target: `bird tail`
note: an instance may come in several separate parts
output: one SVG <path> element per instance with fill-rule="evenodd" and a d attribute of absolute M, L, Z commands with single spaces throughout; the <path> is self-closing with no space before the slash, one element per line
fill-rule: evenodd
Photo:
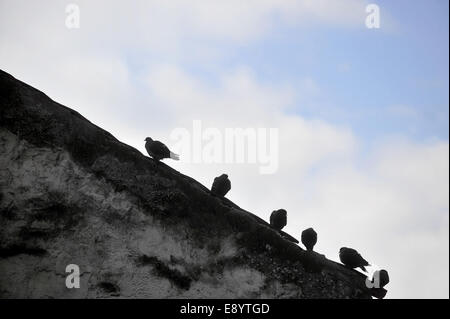
<path fill-rule="evenodd" d="M 172 152 L 170 152 L 170 158 L 175 160 L 179 160 L 179 155 Z"/>

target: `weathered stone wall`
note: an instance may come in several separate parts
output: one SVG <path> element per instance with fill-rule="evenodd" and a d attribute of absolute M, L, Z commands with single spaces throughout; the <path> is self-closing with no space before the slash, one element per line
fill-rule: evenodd
<path fill-rule="evenodd" d="M 107 132 L 94 125 L 74 111 L 52 101 L 44 94 L 0 71 L 0 298 L 93 298 L 97 297 L 152 298 L 370 298 L 370 292 L 365 288 L 363 275 L 328 260 L 319 254 L 306 252 L 298 246 L 282 238 L 262 220 L 227 200 L 214 197 L 201 184 L 161 163 L 156 163 L 133 148 L 120 142 Z M 77 264 L 81 271 L 81 288 L 68 290 L 65 284 L 67 264 Z"/>

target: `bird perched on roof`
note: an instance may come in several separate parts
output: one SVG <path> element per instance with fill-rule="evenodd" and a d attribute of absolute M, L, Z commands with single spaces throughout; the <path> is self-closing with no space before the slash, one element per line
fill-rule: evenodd
<path fill-rule="evenodd" d="M 384 288 L 389 282 L 390 281 L 389 276 L 387 271 L 383 269 L 379 270 L 376 270 L 373 275 L 373 278 L 377 278 L 378 276 L 379 284 L 380 288 Z"/>
<path fill-rule="evenodd" d="M 287 211 L 284 209 L 280 209 L 272 212 L 270 216 L 270 225 L 275 229 L 280 230 L 285 226 L 287 225 Z"/>
<path fill-rule="evenodd" d="M 313 228 L 307 228 L 309 229 L 304 230 L 301 235 L 301 240 L 307 250 L 312 251 L 314 246 L 317 242 L 317 234 L 314 230 Z"/>
<path fill-rule="evenodd" d="M 166 145 L 159 141 L 154 141 L 152 138 L 148 137 L 144 140 L 146 141 L 145 147 L 148 153 L 151 157 L 157 161 L 160 161 L 161 159 L 170 158 L 175 160 L 179 160 L 179 155 L 176 154 L 170 151 Z"/>
<path fill-rule="evenodd" d="M 231 188 L 231 183 L 229 179 L 227 174 L 222 174 L 214 179 L 211 189 L 211 193 L 216 196 L 219 196 L 224 197 L 228 192 Z"/>
<path fill-rule="evenodd" d="M 344 247 L 342 247 L 339 252 L 339 257 L 342 263 L 346 266 L 353 269 L 358 267 L 362 269 L 364 272 L 367 272 L 365 266 L 370 266 L 370 265 L 355 249 Z"/>

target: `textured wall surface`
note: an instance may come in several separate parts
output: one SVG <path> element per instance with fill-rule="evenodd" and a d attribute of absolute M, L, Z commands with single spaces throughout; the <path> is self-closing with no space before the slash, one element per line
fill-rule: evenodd
<path fill-rule="evenodd" d="M 203 185 L 161 163 L 156 163 L 133 148 L 118 141 L 112 135 L 91 123 L 76 112 L 49 99 L 46 95 L 0 71 L 0 298 L 274 298 L 370 298 L 374 294 L 365 287 L 365 276 L 328 260 L 322 255 L 306 252 L 299 246 L 283 238 L 264 221 L 227 200 L 214 197 Z M 65 270 L 67 264 L 77 264 L 82 272 L 80 289 L 68 289 L 65 284 L 67 274 Z"/>

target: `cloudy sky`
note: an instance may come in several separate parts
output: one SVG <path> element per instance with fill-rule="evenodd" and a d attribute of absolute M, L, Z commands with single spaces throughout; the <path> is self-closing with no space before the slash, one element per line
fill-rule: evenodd
<path fill-rule="evenodd" d="M 391 277 L 388 298 L 449 298 L 449 54 L 448 47 L 449 5 L 447 0 L 374 1 L 380 8 L 380 29 L 368 29 L 365 25 L 367 1 L 360 0 L 148 1 L 46 1 L 0 0 L 0 68 L 46 93 L 53 99 L 78 111 L 94 123 L 111 132 L 116 138 L 145 152 L 143 139 L 147 136 L 160 140 L 180 152 L 171 134 L 177 127 L 192 132 L 193 120 L 200 120 L 203 127 L 217 128 L 221 133 L 227 128 L 277 128 L 279 133 L 278 170 L 273 174 L 261 175 L 258 164 L 212 164 L 183 161 L 166 163 L 209 187 L 214 177 L 226 171 L 230 177 L 233 188 L 227 196 L 240 206 L 266 219 L 273 209 L 284 208 L 288 211 L 288 232 L 299 238 L 302 229 L 312 227 L 320 234 L 316 250 L 336 261 L 341 246 L 354 247 L 376 267 L 387 268 Z M 66 28 L 66 6 L 71 3 L 78 5 L 80 12 L 80 28 Z"/>

